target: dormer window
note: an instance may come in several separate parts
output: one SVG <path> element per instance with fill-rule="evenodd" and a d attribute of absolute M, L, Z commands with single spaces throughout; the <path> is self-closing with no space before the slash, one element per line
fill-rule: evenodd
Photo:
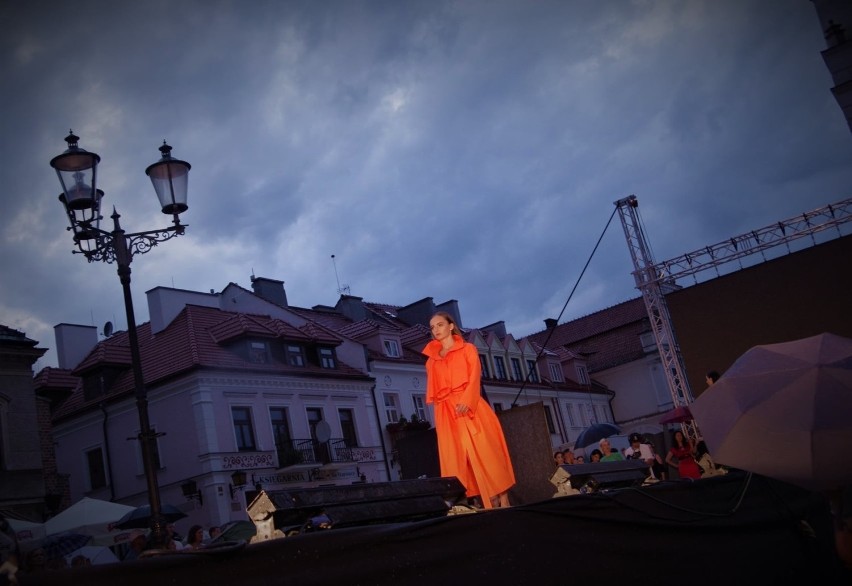
<path fill-rule="evenodd" d="M 578 382 L 584 385 L 589 385 L 590 383 L 587 369 L 585 365 L 578 364 L 575 366 L 578 378 Z"/>
<path fill-rule="evenodd" d="M 288 344 L 286 347 L 287 363 L 292 366 L 304 366 L 305 362 L 304 359 L 303 350 L 301 346 L 294 344 Z"/>
<path fill-rule="evenodd" d="M 320 347 L 319 352 L 320 364 L 322 368 L 327 368 L 331 369 L 336 368 L 336 361 L 334 356 L 334 352 L 332 348 Z"/>
<path fill-rule="evenodd" d="M 401 356 L 400 345 L 396 340 L 390 339 L 383 339 L 383 344 L 385 355 L 389 357 L 397 358 Z"/>
<path fill-rule="evenodd" d="M 504 380 L 508 379 L 505 363 L 503 357 L 499 356 L 494 357 L 495 365 L 495 375 L 497 379 Z"/>
<path fill-rule="evenodd" d="M 551 376 L 552 382 L 563 382 L 563 378 L 561 368 L 559 364 L 555 363 L 549 363 L 549 369 Z"/>
<path fill-rule="evenodd" d="M 269 362 L 268 355 L 268 347 L 265 341 L 254 341 L 250 342 L 249 351 L 249 361 L 253 363 L 263 364 Z"/>

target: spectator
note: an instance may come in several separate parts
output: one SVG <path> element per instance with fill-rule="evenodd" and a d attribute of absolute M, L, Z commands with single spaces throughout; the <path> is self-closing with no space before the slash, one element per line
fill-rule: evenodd
<path fill-rule="evenodd" d="M 208 531 L 209 540 L 207 541 L 212 541 L 222 533 L 221 527 L 217 526 L 214 525 L 209 528 Z"/>
<path fill-rule="evenodd" d="M 603 456 L 603 453 L 598 449 L 594 449 L 590 454 L 590 463 L 600 462 Z"/>
<path fill-rule="evenodd" d="M 555 451 L 553 455 L 554 461 L 557 467 L 560 466 L 565 463 L 564 461 L 563 452 L 559 451 Z"/>
<path fill-rule="evenodd" d="M 691 440 L 687 440 L 681 429 L 673 431 L 673 444 L 669 452 L 666 457 L 666 463 L 670 466 L 677 467 L 680 478 L 701 479 L 701 472 L 694 458 L 695 447 Z"/>
<path fill-rule="evenodd" d="M 16 572 L 18 571 L 20 552 L 16 534 L 5 517 L 6 516 L 0 515 L 0 584 L 16 584 Z"/>
<path fill-rule="evenodd" d="M 145 531 L 140 529 L 136 529 L 131 532 L 129 539 L 129 548 L 122 561 L 129 561 L 138 559 L 147 546 L 147 539 Z"/>
<path fill-rule="evenodd" d="M 203 546 L 204 536 L 204 531 L 201 525 L 194 525 L 188 530 L 184 549 L 191 550 L 195 550 L 199 549 Z"/>
<path fill-rule="evenodd" d="M 702 440 L 697 443 L 695 456 L 696 461 L 701 471 L 701 478 L 723 475 L 728 471 L 717 466 L 711 456 L 705 442 Z"/>
<path fill-rule="evenodd" d="M 615 461 L 623 461 L 624 458 L 620 452 L 612 450 L 611 444 L 607 438 L 604 438 L 599 441 L 600 450 L 602 454 L 600 461 L 602 462 Z"/>
<path fill-rule="evenodd" d="M 573 453 L 570 449 L 563 450 L 563 459 L 565 464 L 572 465 L 576 463 L 575 457 Z"/>
<path fill-rule="evenodd" d="M 712 386 L 716 382 L 717 382 L 720 377 L 719 372 L 712 370 L 707 372 L 705 377 L 705 381 L 708 387 Z"/>
<path fill-rule="evenodd" d="M 581 464 L 585 463 L 585 459 L 583 455 L 577 455 L 575 458 L 576 465 L 577 464 Z"/>
<path fill-rule="evenodd" d="M 629 437 L 630 446 L 626 449 L 624 454 L 626 459 L 631 460 L 642 459 L 649 467 L 649 475 L 656 480 L 660 480 L 656 476 L 653 467 L 655 460 L 653 451 L 651 447 L 648 443 L 642 441 L 642 437 L 637 433 L 632 433 Z"/>

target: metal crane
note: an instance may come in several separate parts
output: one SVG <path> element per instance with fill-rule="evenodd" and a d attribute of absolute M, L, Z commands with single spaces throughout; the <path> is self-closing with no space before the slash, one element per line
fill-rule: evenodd
<path fill-rule="evenodd" d="M 809 236 L 816 245 L 816 236 L 834 228 L 839 236 L 844 236 L 841 228 L 852 219 L 852 198 L 805 213 L 662 262 L 655 263 L 643 232 L 638 214 L 638 201 L 634 194 L 614 202 L 618 210 L 634 266 L 633 273 L 637 288 L 641 292 L 650 321 L 672 398 L 675 407 L 688 406 L 694 399 L 685 373 L 685 369 L 664 295 L 664 288 L 675 286 L 678 278 L 692 276 L 696 281 L 699 274 L 712 269 L 718 277 L 720 266 L 735 261 L 740 261 L 747 256 L 760 253 L 766 261 L 765 251 L 784 244 L 790 253 L 790 243 Z M 684 435 L 696 442 L 700 433 L 693 420 L 682 424 Z"/>

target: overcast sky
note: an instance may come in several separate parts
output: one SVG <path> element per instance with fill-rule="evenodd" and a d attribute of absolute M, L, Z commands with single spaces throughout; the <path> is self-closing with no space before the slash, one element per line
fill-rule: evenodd
<path fill-rule="evenodd" d="M 0 0 L 0 79 L 2 146 L 0 321 L 51 349 L 35 367 L 56 366 L 53 327 L 61 322 L 126 328 L 122 291 L 114 264 L 88 263 L 73 248 L 50 159 L 64 151 L 69 128 L 80 137 L 79 147 L 101 155 L 98 186 L 105 191 L 105 228 L 114 205 L 128 233 L 170 226 L 145 173 L 165 139 L 176 157 L 191 163 L 186 234 L 133 259 L 131 280 L 138 324 L 148 320 L 145 292 L 157 286 L 219 292 L 231 281 L 250 289 L 250 275 L 283 280 L 292 306 L 335 305 L 341 287 L 366 300 L 403 306 L 426 297 L 458 300 L 465 327 L 480 327 L 502 320 L 517 338 L 542 330 L 544 318 L 573 319 L 636 297 L 628 246 L 613 202 L 634 193 L 655 260 L 661 261 L 850 197 L 852 136 L 830 90 L 833 83 L 819 52 L 827 47 L 810 0 L 467 0 L 390 1 L 178 0 L 56 2 Z"/>

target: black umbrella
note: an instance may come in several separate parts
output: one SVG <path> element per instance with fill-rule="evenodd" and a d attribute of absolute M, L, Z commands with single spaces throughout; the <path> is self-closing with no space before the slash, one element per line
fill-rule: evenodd
<path fill-rule="evenodd" d="M 115 525 L 119 529 L 146 528 L 150 527 L 151 521 L 151 516 L 150 505 L 142 505 L 125 514 Z M 173 505 L 163 504 L 160 511 L 163 521 L 167 523 L 171 523 L 186 517 L 185 513 Z"/>
<path fill-rule="evenodd" d="M 217 543 L 221 543 L 231 541 L 238 541 L 243 540 L 248 541 L 256 535 L 256 526 L 252 521 L 238 520 L 237 521 L 229 522 L 222 526 L 222 533 L 212 540 L 210 544 Z"/>
<path fill-rule="evenodd" d="M 620 433 L 619 427 L 611 423 L 595 423 L 588 427 L 579 434 L 574 444 L 575 448 L 584 448 L 588 446 L 599 442 L 600 440 Z"/>

